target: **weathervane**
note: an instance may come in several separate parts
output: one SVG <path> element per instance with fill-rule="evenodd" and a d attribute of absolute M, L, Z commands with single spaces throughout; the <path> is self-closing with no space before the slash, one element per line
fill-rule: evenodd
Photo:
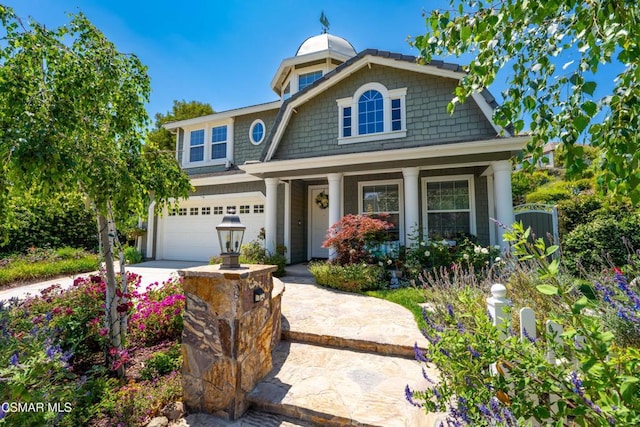
<path fill-rule="evenodd" d="M 324 11 L 322 11 L 320 17 L 320 23 L 322 24 L 323 28 L 322 34 L 326 34 L 328 32 L 329 28 L 329 23 L 328 19 L 325 14 Z"/>

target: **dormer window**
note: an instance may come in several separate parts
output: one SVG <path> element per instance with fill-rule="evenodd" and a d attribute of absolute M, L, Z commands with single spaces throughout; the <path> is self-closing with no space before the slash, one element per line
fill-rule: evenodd
<path fill-rule="evenodd" d="M 405 98 L 407 89 L 403 88 L 389 90 L 380 83 L 368 83 L 359 88 L 352 97 L 337 100 L 339 111 L 339 135 L 338 140 L 339 144 L 399 138 L 406 136 Z"/>
<path fill-rule="evenodd" d="M 300 91 L 310 85 L 317 80 L 322 77 L 323 74 L 321 70 L 311 72 L 299 75 L 298 80 L 298 90 Z"/>
<path fill-rule="evenodd" d="M 224 165 L 229 162 L 233 162 L 233 119 L 227 119 L 208 124 L 199 129 L 186 130 L 186 140 L 183 146 L 182 159 L 182 163 L 184 167 L 197 167 L 213 165 Z"/>

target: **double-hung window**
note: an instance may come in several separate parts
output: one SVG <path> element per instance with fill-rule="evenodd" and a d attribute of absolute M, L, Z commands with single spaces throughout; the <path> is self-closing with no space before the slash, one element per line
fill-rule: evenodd
<path fill-rule="evenodd" d="M 211 131 L 211 159 L 213 160 L 226 159 L 227 155 L 227 125 L 221 126 L 213 127 Z"/>
<path fill-rule="evenodd" d="M 198 129 L 190 132 L 190 141 L 189 162 L 198 162 L 204 160 L 204 129 Z"/>
<path fill-rule="evenodd" d="M 352 97 L 344 98 L 337 100 L 339 111 L 339 127 L 338 144 L 344 144 L 406 137 L 406 122 L 405 101 L 407 89 L 403 88 L 389 90 L 380 83 L 368 83 L 359 88 Z"/>
<path fill-rule="evenodd" d="M 454 239 L 462 234 L 467 235 L 475 235 L 476 231 L 475 220 L 475 211 L 473 178 L 470 174 L 462 176 L 436 177 L 424 178 L 423 190 L 425 195 L 426 228 L 430 239 Z"/>
<path fill-rule="evenodd" d="M 227 119 L 225 120 L 217 120 L 190 128 L 185 129 L 184 136 L 184 144 L 182 144 L 181 161 L 183 167 L 188 168 L 196 167 L 225 165 L 229 162 L 233 162 L 233 119 Z"/>
<path fill-rule="evenodd" d="M 360 189 L 359 193 L 360 199 L 360 212 L 365 215 L 370 215 L 376 217 L 382 217 L 384 220 L 393 224 L 393 228 L 388 230 L 388 240 L 393 241 L 399 241 L 402 234 L 402 220 L 403 216 L 402 211 L 403 203 L 401 199 L 402 195 L 401 181 L 375 181 L 373 182 L 363 182 L 359 184 Z"/>

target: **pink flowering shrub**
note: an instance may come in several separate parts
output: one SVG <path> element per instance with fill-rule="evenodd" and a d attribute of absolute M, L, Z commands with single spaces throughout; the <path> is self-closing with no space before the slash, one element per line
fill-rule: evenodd
<path fill-rule="evenodd" d="M 107 341 L 108 332 L 105 323 L 105 313 L 106 285 L 100 274 L 86 277 L 80 277 L 76 279 L 71 287 L 63 290 L 59 285 L 53 285 L 43 290 L 40 295 L 27 298 L 16 310 L 10 326 L 14 334 L 27 333 L 35 327 L 40 327 L 46 322 L 53 332 L 55 338 L 64 350 L 72 352 L 76 358 L 82 358 L 103 348 Z M 140 282 L 140 276 L 132 273 L 127 273 L 127 282 L 129 291 L 123 295 L 128 299 L 137 297 L 136 289 Z M 133 303 L 129 301 L 118 309 L 131 312 Z M 117 293 L 122 294 L 119 289 Z"/>
<path fill-rule="evenodd" d="M 182 288 L 182 279 L 174 278 L 160 284 L 156 283 L 150 285 L 146 293 L 141 294 L 129 319 L 128 342 L 130 346 L 154 345 L 167 340 L 174 340 L 179 339 L 183 328 L 182 317 L 185 306 L 185 300 Z"/>

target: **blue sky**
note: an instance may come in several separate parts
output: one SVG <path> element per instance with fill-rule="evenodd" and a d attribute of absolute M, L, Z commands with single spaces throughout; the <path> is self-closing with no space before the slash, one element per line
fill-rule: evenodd
<path fill-rule="evenodd" d="M 293 56 L 305 38 L 321 33 L 320 14 L 323 9 L 330 22 L 330 33 L 343 37 L 350 41 L 357 51 L 373 48 L 408 54 L 417 54 L 407 43 L 407 37 L 422 34 L 425 28 L 422 11 L 449 4 L 445 1 L 414 0 L 318 1 L 310 2 L 297 0 L 251 1 L 230 0 L 226 1 L 191 0 L 182 2 L 161 0 L 152 1 L 140 0 L 0 0 L 4 4 L 13 7 L 21 18 L 31 17 L 48 26 L 59 26 L 68 20 L 66 13 L 81 11 L 123 52 L 134 52 L 149 68 L 152 91 L 148 111 L 151 117 L 157 112 L 168 112 L 174 99 L 196 100 L 209 103 L 219 111 L 277 100 L 269 85 L 282 59 Z"/>
<path fill-rule="evenodd" d="M 425 22 L 421 12 L 439 8 L 450 8 L 448 0 L 355 0 L 345 1 L 317 0 L 313 2 L 298 0 L 246 1 L 236 0 L 217 1 L 195 0 L 181 2 L 162 0 L 0 0 L 4 4 L 13 7 L 21 18 L 31 17 L 39 22 L 52 27 L 68 22 L 67 13 L 82 11 L 122 52 L 134 52 L 149 68 L 152 91 L 147 110 L 151 118 L 158 112 L 166 113 L 171 107 L 174 99 L 195 100 L 210 103 L 216 112 L 273 101 L 278 98 L 269 85 L 282 59 L 293 56 L 304 39 L 321 33 L 320 14 L 323 10 L 330 21 L 330 33 L 346 38 L 358 51 L 371 48 L 416 55 L 417 51 L 408 44 L 407 37 L 425 33 Z M 611 89 L 614 73 L 602 74 L 598 86 L 597 96 Z M 501 91 L 505 89 L 504 77 L 499 74 L 490 90 L 500 103 Z M 450 62 L 467 63 L 468 59 L 442 58 Z"/>

